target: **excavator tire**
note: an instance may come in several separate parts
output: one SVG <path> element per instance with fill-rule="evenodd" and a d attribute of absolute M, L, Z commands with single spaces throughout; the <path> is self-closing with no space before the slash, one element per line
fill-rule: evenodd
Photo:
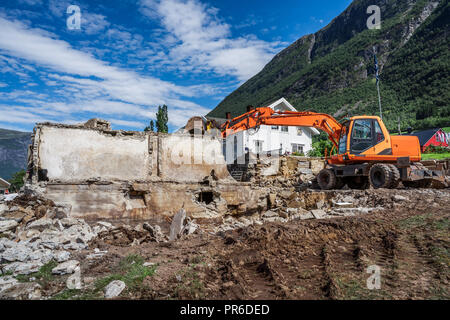
<path fill-rule="evenodd" d="M 391 172 L 391 183 L 389 187 L 389 188 L 393 189 L 397 188 L 400 182 L 400 173 L 399 169 L 396 166 L 392 164 L 388 164 L 389 167 Z"/>
<path fill-rule="evenodd" d="M 392 183 L 392 174 L 390 168 L 387 164 L 381 164 L 379 163 L 372 166 L 369 173 L 369 179 L 370 183 L 374 189 L 383 188 L 389 188 Z"/>
<path fill-rule="evenodd" d="M 335 188 L 336 186 L 337 178 L 335 174 L 332 170 L 328 169 L 322 169 L 319 173 L 317 177 L 317 181 L 321 189 L 326 190 L 330 190 Z"/>
<path fill-rule="evenodd" d="M 370 186 L 368 177 L 363 176 L 359 176 L 357 177 L 347 177 L 346 180 L 347 186 L 351 189 L 364 190 L 369 188 L 369 186 Z"/>

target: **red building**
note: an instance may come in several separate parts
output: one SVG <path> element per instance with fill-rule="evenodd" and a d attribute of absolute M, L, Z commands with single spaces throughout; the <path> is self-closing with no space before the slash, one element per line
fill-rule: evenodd
<path fill-rule="evenodd" d="M 448 135 L 443 130 L 439 128 L 434 128 L 436 129 L 430 129 L 422 131 L 416 132 L 411 133 L 411 135 L 416 136 L 419 138 L 420 145 L 423 153 L 429 146 L 434 146 L 449 147 L 450 143 Z"/>

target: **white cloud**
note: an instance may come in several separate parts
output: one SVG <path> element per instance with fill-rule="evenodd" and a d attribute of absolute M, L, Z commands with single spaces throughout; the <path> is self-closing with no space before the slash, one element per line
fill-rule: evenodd
<path fill-rule="evenodd" d="M 89 35 L 96 34 L 102 31 L 110 25 L 111 24 L 107 21 L 105 16 L 100 14 L 90 13 L 83 12 L 81 16 L 81 32 L 85 32 Z"/>
<path fill-rule="evenodd" d="M 159 20 L 168 34 L 163 39 L 165 45 L 169 47 L 169 52 L 165 62 L 169 60 L 183 71 L 203 72 L 208 70 L 212 70 L 221 75 L 234 75 L 241 81 L 246 80 L 261 70 L 280 48 L 281 42 L 268 42 L 260 40 L 253 36 L 232 38 L 230 26 L 217 17 L 218 10 L 207 6 L 196 0 L 141 0 L 141 11 L 150 18 Z"/>
<path fill-rule="evenodd" d="M 20 0 L 17 2 L 25 4 L 32 6 L 36 5 L 40 5 L 44 2 L 41 0 Z"/>
<path fill-rule="evenodd" d="M 67 42 L 56 39 L 41 29 L 32 29 L 17 21 L 11 21 L 0 17 L 0 53 L 5 54 L 33 63 L 38 67 L 53 70 L 50 74 L 45 73 L 45 78 L 53 85 L 57 83 L 62 84 L 52 92 L 51 98 L 41 97 L 35 92 L 11 92 L 8 98 L 29 97 L 45 100 L 46 104 L 53 107 L 61 112 L 74 113 L 81 111 L 89 111 L 106 114 L 112 113 L 133 116 L 150 116 L 150 110 L 161 104 L 167 104 L 169 108 L 169 120 L 173 125 L 182 126 L 190 116 L 208 112 L 209 110 L 182 97 L 192 97 L 199 93 L 204 93 L 211 89 L 194 86 L 181 86 L 149 76 L 142 76 L 132 71 L 112 66 L 105 62 L 95 58 L 90 54 L 73 49 Z"/>

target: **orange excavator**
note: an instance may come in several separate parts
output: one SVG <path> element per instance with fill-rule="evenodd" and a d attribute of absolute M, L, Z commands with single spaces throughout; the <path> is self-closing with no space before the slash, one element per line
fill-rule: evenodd
<path fill-rule="evenodd" d="M 325 132 L 332 143 L 336 154 L 326 157 L 325 168 L 317 175 L 317 182 L 321 189 L 339 189 L 346 185 L 352 189 L 367 189 L 370 185 L 374 188 L 396 188 L 401 181 L 406 187 L 429 187 L 434 180 L 445 183 L 445 174 L 443 170 L 430 170 L 421 164 L 421 151 L 418 138 L 414 136 L 391 136 L 380 117 L 374 116 L 355 116 L 345 120 L 341 123 L 329 114 L 310 112 L 276 111 L 268 107 L 254 109 L 238 117 L 229 120 L 221 126 L 222 137 L 226 138 L 243 130 L 255 129 L 262 125 L 315 127 Z"/>

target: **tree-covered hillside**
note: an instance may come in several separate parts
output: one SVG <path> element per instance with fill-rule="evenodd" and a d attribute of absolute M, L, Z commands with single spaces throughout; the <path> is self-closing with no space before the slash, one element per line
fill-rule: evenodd
<path fill-rule="evenodd" d="M 28 146 L 31 142 L 31 134 L 29 133 L 9 130 L 4 129 L 0 129 L 0 176 L 4 179 L 10 179 L 14 173 L 22 169 L 26 169 L 27 161 L 27 152 Z"/>
<path fill-rule="evenodd" d="M 378 104 L 373 57 L 373 50 L 375 46 L 380 66 L 381 90 L 383 110 L 383 117 L 387 126 L 392 130 L 396 127 L 399 116 L 403 128 L 412 127 L 416 129 L 433 126 L 445 126 L 450 124 L 450 81 L 449 33 L 450 1 L 410 0 L 355 0 L 347 9 L 327 26 L 315 34 L 304 36 L 274 57 L 261 72 L 249 80 L 220 103 L 209 115 L 216 117 L 224 117 L 226 111 L 230 111 L 235 116 L 244 113 L 247 105 L 264 106 L 282 97 L 286 98 L 299 110 L 312 110 L 333 114 L 338 118 L 349 115 L 378 114 Z M 381 6 L 381 29 L 367 29 L 366 22 L 369 16 L 366 12 L 367 7 L 374 4 Z"/>

